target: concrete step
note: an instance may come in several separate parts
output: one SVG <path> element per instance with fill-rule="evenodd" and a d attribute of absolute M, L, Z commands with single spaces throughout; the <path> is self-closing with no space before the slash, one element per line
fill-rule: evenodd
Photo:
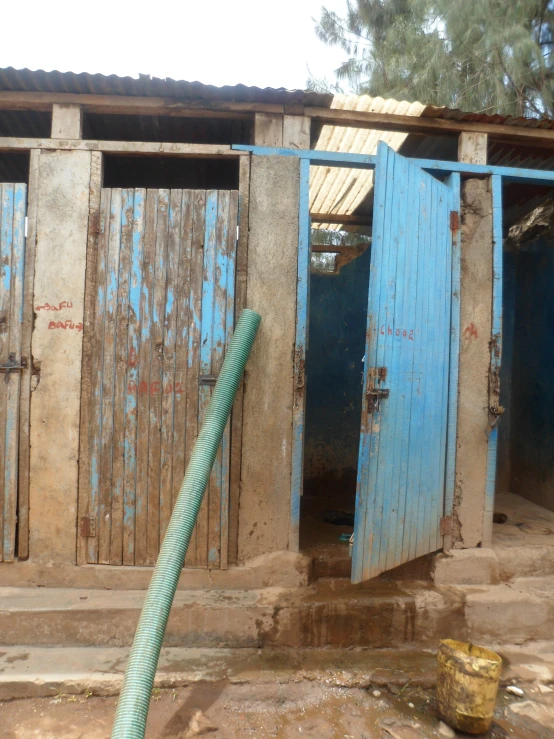
<path fill-rule="evenodd" d="M 256 590 L 177 591 L 166 633 L 165 645 L 193 647 L 328 647 L 343 648 L 353 646 L 383 648 L 409 644 L 434 645 L 438 636 L 453 636 L 464 632 L 463 597 L 454 591 L 424 586 L 409 590 L 393 582 L 373 581 L 363 586 L 354 586 L 344 580 L 328 580 L 300 589 L 267 588 Z M 123 647 L 131 644 L 145 595 L 144 591 L 113 591 L 36 588 L 0 588 L 0 645 L 62 646 L 102 646 Z"/>
<path fill-rule="evenodd" d="M 540 577 L 554 575 L 554 546 L 550 545 L 546 546 L 541 544 L 528 544 L 524 546 L 510 546 L 494 545 L 493 549 L 498 559 L 500 580 L 506 581 L 521 577 Z"/>
<path fill-rule="evenodd" d="M 309 647 L 347 648 L 352 647 L 391 648 L 414 646 L 435 648 L 440 638 L 454 638 L 481 643 L 523 643 L 533 639 L 548 639 L 554 634 L 554 576 L 540 578 L 519 578 L 509 583 L 492 586 L 434 586 L 424 582 L 410 584 L 377 580 L 355 586 L 344 580 L 321 580 L 308 587 L 296 589 L 272 588 L 244 590 L 177 591 L 164 643 L 168 647 L 224 648 Z M 0 645 L 125 647 L 131 644 L 145 595 L 145 591 L 114 591 L 36 588 L 0 588 Z"/>
<path fill-rule="evenodd" d="M 364 649 L 348 650 L 326 649 L 231 649 L 164 647 L 161 653 L 155 684 L 158 689 L 169 689 L 201 683 L 259 684 L 316 681 L 329 687 L 356 688 L 404 686 L 408 684 L 428 689 L 436 684 L 436 652 L 425 649 Z M 65 696 L 83 694 L 103 696 L 119 694 L 130 647 L 33 647 L 18 645 L 0 649 L 0 701 L 25 698 Z M 538 642 L 525 647 L 511 645 L 493 646 L 503 658 L 502 684 L 554 683 L 554 642 Z"/>

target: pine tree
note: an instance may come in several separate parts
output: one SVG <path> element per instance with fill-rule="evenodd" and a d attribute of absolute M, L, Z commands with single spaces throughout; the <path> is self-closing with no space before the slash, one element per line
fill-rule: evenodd
<path fill-rule="evenodd" d="M 308 85 L 313 89 L 329 88 L 339 92 L 346 88 L 357 93 L 423 102 L 479 112 L 554 117 L 554 0 L 347 0 L 346 16 L 342 17 L 324 8 L 315 31 L 326 44 L 340 46 L 348 57 L 337 71 L 334 85 L 312 78 Z"/>

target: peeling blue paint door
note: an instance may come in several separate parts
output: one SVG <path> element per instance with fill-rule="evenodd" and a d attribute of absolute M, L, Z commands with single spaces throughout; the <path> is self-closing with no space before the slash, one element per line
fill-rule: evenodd
<path fill-rule="evenodd" d="M 22 347 L 22 329 L 24 294 L 26 188 L 24 184 L 0 184 L 0 364 L 20 364 Z M 0 561 L 14 561 L 17 511 L 20 394 L 21 380 L 19 371 L 0 372 Z"/>
<path fill-rule="evenodd" d="M 237 191 L 106 189 L 101 192 L 100 223 L 92 293 L 95 301 L 93 323 L 85 337 L 92 350 L 85 360 L 90 379 L 90 428 L 85 457 L 88 467 L 81 463 L 86 505 L 81 535 L 86 541 L 85 562 L 118 565 L 154 565 L 202 421 L 233 330 L 238 203 Z M 228 551 L 230 427 L 228 423 L 187 553 L 186 567 L 226 568 Z"/>
<path fill-rule="evenodd" d="M 452 304 L 453 246 L 451 211 L 458 209 L 456 183 L 439 181 L 381 143 L 376 167 L 372 255 L 369 290 L 361 432 L 355 519 L 352 582 L 361 582 L 415 558 L 437 550 L 442 546 L 441 519 L 444 513 L 447 470 L 447 448 L 452 446 L 452 419 L 448 416 L 449 398 L 453 392 L 450 352 L 452 337 Z"/>

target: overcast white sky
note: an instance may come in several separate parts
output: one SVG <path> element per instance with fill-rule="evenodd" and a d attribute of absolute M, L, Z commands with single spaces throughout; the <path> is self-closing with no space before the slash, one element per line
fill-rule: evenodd
<path fill-rule="evenodd" d="M 333 71 L 345 56 L 340 50 L 326 46 L 316 38 L 312 17 L 319 17 L 322 5 L 341 13 L 345 10 L 347 0 L 192 0 L 172 0 L 131 3 L 118 0 L 52 0 L 48 2 L 29 0 L 22 4 L 0 0 L 0 67 L 25 68 L 137 76 L 141 73 L 218 85 L 242 83 L 264 87 L 304 88 L 308 75 L 308 65 L 315 76 L 333 79 Z"/>

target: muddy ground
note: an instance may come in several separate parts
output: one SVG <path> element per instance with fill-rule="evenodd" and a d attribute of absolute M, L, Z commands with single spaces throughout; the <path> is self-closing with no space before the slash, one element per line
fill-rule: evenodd
<path fill-rule="evenodd" d="M 273 738 L 306 737 L 312 739 L 418 739 L 461 736 L 440 723 L 435 713 L 433 692 L 407 686 L 390 691 L 328 687 L 319 683 L 303 681 L 283 684 L 257 684 L 201 683 L 191 687 L 172 690 L 154 690 L 147 732 L 148 739 L 206 736 L 216 739 Z M 0 738 L 5 739 L 105 739 L 109 738 L 116 704 L 115 698 L 58 695 L 52 698 L 19 700 L 0 703 Z M 497 716 L 492 730 L 485 736 L 492 739 L 547 739 L 554 736 L 554 693 L 543 693 L 534 687 L 526 689 L 524 698 L 515 698 L 501 688 L 497 704 Z"/>

